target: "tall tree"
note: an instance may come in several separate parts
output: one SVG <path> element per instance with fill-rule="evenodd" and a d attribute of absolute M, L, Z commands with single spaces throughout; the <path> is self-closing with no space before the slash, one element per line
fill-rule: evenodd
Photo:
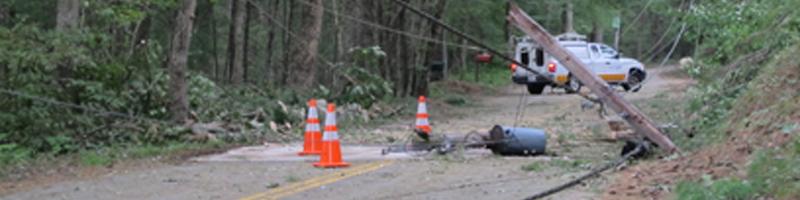
<path fill-rule="evenodd" d="M 429 73 L 430 71 L 428 67 L 435 63 L 439 62 L 442 57 L 440 49 L 441 49 L 440 44 L 429 43 L 426 49 L 424 69 L 419 71 L 418 78 L 418 83 L 414 92 L 414 96 L 424 95 L 428 95 L 428 91 Z M 435 3 L 434 10 L 432 15 L 440 20 L 443 16 L 447 5 L 447 0 L 440 0 Z M 438 25 L 431 21 L 429 26 L 430 28 L 430 38 L 438 38 L 442 33 L 443 29 Z"/>
<path fill-rule="evenodd" d="M 4 25 L 10 17 L 10 15 L 7 3 L 5 2 L 0 2 L 0 25 Z"/>
<path fill-rule="evenodd" d="M 187 96 L 188 90 L 188 86 L 186 81 L 187 69 L 188 52 L 190 45 L 194 15 L 196 7 L 196 0 L 182 0 L 180 9 L 177 16 L 171 41 L 167 66 L 170 77 L 169 94 L 171 95 L 169 109 L 172 120 L 178 122 L 186 122 L 189 112 L 189 104 Z"/>
<path fill-rule="evenodd" d="M 590 41 L 593 42 L 603 43 L 604 39 L 603 28 L 601 24 L 599 24 L 600 22 L 596 21 L 596 20 L 592 22 L 592 28 L 591 37 Z"/>
<path fill-rule="evenodd" d="M 230 27 L 228 49 L 228 68 L 229 72 L 228 81 L 235 85 L 241 84 L 243 80 L 243 75 L 244 71 L 243 67 L 244 51 L 244 26 L 246 9 L 245 11 L 246 0 L 232 0 L 231 15 L 233 19 Z"/>
<path fill-rule="evenodd" d="M 80 14 L 80 0 L 59 0 L 57 7 L 56 30 L 63 33 L 67 33 L 75 31 L 78 27 Z M 66 81 L 73 76 L 72 62 L 68 59 L 64 59 L 58 63 L 56 72 L 58 77 L 57 83 L 58 82 L 62 89 L 67 90 L 74 103 L 79 103 L 80 99 L 78 91 L 69 87 Z M 63 47 L 55 49 L 57 51 L 68 51 Z"/>
<path fill-rule="evenodd" d="M 248 82 L 248 77 L 249 57 L 249 50 L 251 22 L 252 8 L 253 5 L 247 0 L 245 3 L 245 12 L 244 29 L 243 38 L 244 36 L 243 43 L 242 51 L 243 57 L 242 61 L 243 69 L 243 78 L 244 82 Z"/>
<path fill-rule="evenodd" d="M 265 27 L 269 27 L 267 35 L 267 40 L 265 52 L 264 71 L 265 73 L 264 78 L 270 83 L 274 83 L 275 71 L 273 63 L 273 52 L 275 36 L 276 35 L 275 30 L 270 20 L 266 19 L 266 16 L 262 14 Z M 275 14 L 279 9 L 279 1 L 272 1 L 271 9 Z M 259 12 L 264 12 L 263 10 Z"/>
<path fill-rule="evenodd" d="M 322 0 L 313 0 L 309 2 L 313 5 L 306 9 L 308 17 L 301 26 L 301 36 L 305 42 L 298 43 L 293 53 L 292 71 L 296 72 L 293 74 L 302 74 L 305 78 L 298 78 L 290 79 L 290 85 L 298 87 L 309 87 L 315 82 L 317 68 L 315 66 L 318 53 L 319 40 L 321 32 L 323 12 Z"/>
<path fill-rule="evenodd" d="M 294 10 L 295 6 L 294 7 L 295 0 L 288 0 L 284 2 L 283 12 L 284 20 L 284 24 L 287 30 L 283 32 L 283 42 L 282 49 L 283 53 L 282 68 L 279 74 L 280 79 L 279 83 L 283 84 L 287 83 L 289 79 L 292 75 L 291 65 L 289 64 L 293 61 L 290 60 L 291 51 L 293 46 L 293 36 L 288 32 L 292 31 L 293 23 L 295 20 Z"/>
<path fill-rule="evenodd" d="M 59 0 L 58 3 L 57 8 L 56 29 L 59 31 L 65 31 L 69 29 L 77 28 L 79 20 L 80 12 L 80 0 Z"/>
<path fill-rule="evenodd" d="M 564 33 L 575 32 L 573 21 L 574 14 L 573 13 L 573 5 L 571 2 L 567 2 L 564 6 L 565 7 L 562 18 L 563 27 L 563 31 Z"/>

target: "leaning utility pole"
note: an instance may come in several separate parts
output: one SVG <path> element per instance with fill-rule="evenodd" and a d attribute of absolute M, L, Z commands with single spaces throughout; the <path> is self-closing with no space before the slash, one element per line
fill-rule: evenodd
<path fill-rule="evenodd" d="M 564 48 L 540 25 L 524 12 L 516 5 L 512 3 L 508 18 L 512 23 L 538 43 L 547 52 L 559 61 L 564 64 L 571 74 L 592 91 L 604 103 L 613 109 L 635 129 L 637 133 L 643 134 L 662 148 L 670 152 L 676 151 L 677 147 L 655 126 L 653 121 L 645 115 L 637 108 L 625 100 L 610 88 L 608 84 L 597 76 L 588 70 L 584 63 L 577 59 L 575 55 Z"/>
<path fill-rule="evenodd" d="M 587 70 L 586 66 L 581 62 L 577 62 L 574 55 L 563 48 L 556 41 L 549 33 L 514 4 L 512 4 L 509 10 L 509 20 L 544 47 L 545 51 L 553 55 L 560 61 L 565 64 L 568 70 L 573 73 L 577 79 L 588 86 L 600 99 L 604 103 L 609 105 L 623 117 L 639 133 L 641 133 L 669 152 L 673 152 L 678 149 L 670 140 L 660 132 L 653 122 L 632 105 L 613 92 L 604 81 Z M 488 52 L 500 58 L 508 61 L 517 65 L 521 68 L 535 74 L 540 75 L 540 72 L 534 70 L 507 55 L 500 52 L 494 49 L 472 37 L 442 22 L 437 18 L 418 9 L 401 0 L 392 0 L 397 4 L 425 18 L 467 41 L 485 49 Z M 586 97 L 585 98 L 595 101 L 593 99 Z"/>

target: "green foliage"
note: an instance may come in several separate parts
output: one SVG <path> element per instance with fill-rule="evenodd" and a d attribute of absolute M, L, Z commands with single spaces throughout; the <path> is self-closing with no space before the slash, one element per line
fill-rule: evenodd
<path fill-rule="evenodd" d="M 690 28 L 686 35 L 686 40 L 700 43 L 696 65 L 686 68 L 689 74 L 699 81 L 697 85 L 689 90 L 690 99 L 688 110 L 695 115 L 691 125 L 698 133 L 698 137 L 683 146 L 698 146 L 719 140 L 725 137 L 724 133 L 728 128 L 731 115 L 744 92 L 759 90 L 758 86 L 752 86 L 752 82 L 763 73 L 765 68 L 769 68 L 776 64 L 768 59 L 760 59 L 752 56 L 755 52 L 767 50 L 766 58 L 790 54 L 784 50 L 800 41 L 797 36 L 800 34 L 798 12 L 787 5 L 797 5 L 797 1 L 730 1 L 717 0 L 697 2 L 683 20 Z"/>
<path fill-rule="evenodd" d="M 366 70 L 371 67 L 378 67 L 378 61 L 387 55 L 378 46 L 354 49 L 350 51 L 356 63 L 364 67 L 355 66 L 347 68 L 345 72 L 347 76 L 352 78 L 354 82 L 350 85 L 345 86 L 341 95 L 334 98 L 336 101 L 357 103 L 365 108 L 370 108 L 376 102 L 393 94 L 393 87 L 392 82 L 386 80 L 379 75 Z"/>
<path fill-rule="evenodd" d="M 800 166 L 800 138 L 797 138 L 790 146 L 775 150 L 763 150 L 756 153 L 748 171 L 748 179 L 752 181 L 756 188 L 764 195 L 773 196 L 782 199 L 795 199 L 800 197 L 800 182 L 797 180 L 800 175 L 800 169 L 796 166 Z"/>
<path fill-rule="evenodd" d="M 359 83 L 345 87 L 345 88 L 341 96 L 336 98 L 337 101 L 346 102 L 351 102 L 359 104 L 365 108 L 370 108 L 372 104 L 392 94 L 393 90 L 393 87 L 391 82 L 385 80 L 379 76 L 359 67 L 352 67 L 347 70 L 347 74 L 354 78 Z"/>
<path fill-rule="evenodd" d="M 461 96 L 457 96 L 453 95 L 455 96 L 449 96 L 444 99 L 445 103 L 450 104 L 448 105 L 461 106 L 466 105 L 468 100 L 465 97 Z"/>
<path fill-rule="evenodd" d="M 84 165 L 91 166 L 105 166 L 110 165 L 113 161 L 113 157 L 107 153 L 105 152 L 86 150 L 88 151 L 83 151 L 77 154 L 80 156 L 80 163 Z"/>
<path fill-rule="evenodd" d="M 682 182 L 677 185 L 676 194 L 677 192 L 677 199 L 682 200 L 742 200 L 753 199 L 756 195 L 756 191 L 752 184 L 746 181 L 731 179 L 726 179 L 724 180 L 719 180 L 715 181 L 707 180 L 703 183 L 691 182 Z"/>
<path fill-rule="evenodd" d="M 5 142 L 0 145 L 0 165 L 3 165 L 18 162 L 26 159 L 30 157 L 33 152 L 31 149 L 27 148 L 21 146 L 16 143 Z M 5 141 L 9 135 L 0 132 L 0 141 Z"/>
<path fill-rule="evenodd" d="M 84 1 L 84 28 L 60 32 L 43 27 L 41 23 L 50 24 L 49 20 L 38 20 L 41 16 L 54 18 L 50 9 L 47 14 L 21 9 L 43 3 L 15 1 L 9 3 L 15 11 L 19 11 L 11 21 L 13 26 L 0 26 L 0 60 L 0 87 L 46 99 L 74 104 L 93 109 L 119 112 L 135 116 L 160 119 L 167 119 L 166 106 L 169 101 L 167 90 L 168 77 L 163 68 L 164 50 L 157 39 L 130 47 L 132 37 L 114 34 L 122 32 L 132 32 L 135 25 L 147 17 L 157 15 L 162 11 L 173 8 L 174 1 L 139 0 L 120 3 L 104 1 Z M 140 121 L 126 121 L 84 110 L 49 104 L 42 101 L 4 94 L 0 101 L 0 145 L 0 163 L 11 163 L 35 156 L 53 156 L 77 152 L 82 149 L 92 149 L 122 142 L 147 143 L 159 143 L 170 140 L 176 140 L 186 130 Z M 189 77 L 189 98 L 192 106 L 198 106 L 219 96 L 221 92 L 214 82 L 202 75 L 191 73 Z M 147 128 L 130 128 L 139 126 Z M 149 9 L 141 9 L 143 5 Z"/>
<path fill-rule="evenodd" d="M 569 160 L 556 159 L 543 163 L 540 161 L 535 162 L 521 166 L 520 169 L 524 171 L 533 172 L 539 172 L 544 170 L 548 168 L 555 168 L 561 170 L 567 171 L 568 172 L 572 172 L 576 171 L 580 169 L 587 169 L 590 167 L 590 163 L 585 160 Z"/>
<path fill-rule="evenodd" d="M 528 165 L 524 165 L 520 168 L 524 171 L 526 171 L 531 172 L 531 171 L 535 172 L 539 172 L 543 170 L 544 170 L 544 165 L 543 165 L 539 162 L 533 162 L 535 163 L 526 164 Z"/>
<path fill-rule="evenodd" d="M 800 6 L 797 1 L 789 0 L 732 1 L 716 0 L 712 1 L 704 1 L 695 5 L 684 20 L 693 30 L 687 33 L 687 41 L 702 40 L 702 48 L 710 48 L 712 54 L 703 56 L 704 60 L 711 64 L 726 63 L 744 54 L 764 48 L 779 48 L 787 46 L 792 39 L 797 39 L 798 27 L 800 22 L 797 18 L 797 11 L 794 7 Z M 714 73 L 712 68 L 708 73 Z"/>
<path fill-rule="evenodd" d="M 495 88 L 511 84 L 511 74 L 510 69 L 503 65 L 503 61 L 494 60 L 494 62 L 487 64 L 483 64 L 471 63 L 465 68 L 461 70 L 455 72 L 451 77 L 459 80 L 472 83 L 476 83 L 480 85 Z M 479 73 L 479 79 L 477 82 L 475 79 L 475 67 L 479 67 L 478 71 Z"/>
<path fill-rule="evenodd" d="M 735 179 L 729 179 L 711 180 L 710 176 L 706 175 L 700 182 L 688 181 L 681 182 L 677 186 L 676 192 L 678 199 L 686 200 L 725 199 L 756 199 L 759 197 L 764 197 L 782 199 L 795 199 L 800 197 L 800 182 L 797 181 L 797 177 L 800 177 L 800 171 L 797 167 L 800 163 L 800 138 L 797 138 L 792 144 L 782 148 L 761 150 L 752 155 L 752 162 L 749 167 L 747 179 L 743 180 Z"/>

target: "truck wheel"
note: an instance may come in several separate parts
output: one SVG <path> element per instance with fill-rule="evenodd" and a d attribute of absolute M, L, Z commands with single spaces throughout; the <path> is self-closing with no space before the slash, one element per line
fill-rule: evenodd
<path fill-rule="evenodd" d="M 546 85 L 547 84 L 539 83 L 528 83 L 527 85 L 527 89 L 530 94 L 541 94 L 543 91 Z"/>
<path fill-rule="evenodd" d="M 577 80 L 576 80 L 571 76 L 570 75 L 569 80 L 565 86 L 566 93 L 571 94 L 579 92 L 582 86 L 582 84 Z"/>
<path fill-rule="evenodd" d="M 641 89 L 642 85 L 642 81 L 644 77 L 644 73 L 638 70 L 633 70 L 629 72 L 628 79 L 627 83 L 621 84 L 621 85 L 625 91 L 632 92 L 637 92 Z"/>

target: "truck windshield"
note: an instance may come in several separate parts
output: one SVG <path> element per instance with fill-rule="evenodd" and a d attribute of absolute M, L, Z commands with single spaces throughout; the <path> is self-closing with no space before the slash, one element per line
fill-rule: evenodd
<path fill-rule="evenodd" d="M 589 53 L 586 47 L 587 46 L 582 45 L 580 46 L 565 46 L 566 49 L 574 54 L 581 59 L 588 59 L 589 57 Z"/>

